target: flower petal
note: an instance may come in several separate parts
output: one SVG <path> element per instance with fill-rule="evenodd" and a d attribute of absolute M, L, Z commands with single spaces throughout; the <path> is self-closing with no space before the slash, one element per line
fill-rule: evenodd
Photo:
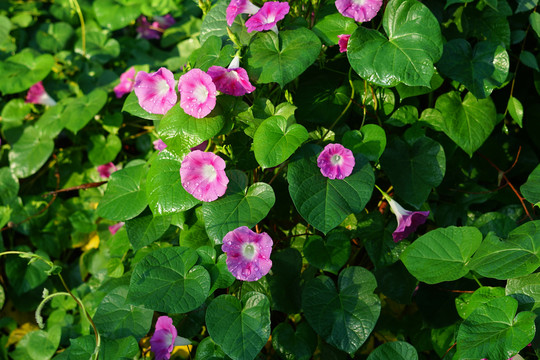
<path fill-rule="evenodd" d="M 174 77 L 171 71 L 162 67 L 157 72 L 149 74 L 143 71 L 139 71 L 135 79 L 134 90 L 139 102 L 139 105 L 145 110 L 153 114 L 165 114 L 177 103 L 177 95 L 175 91 L 175 82 Z"/>
<path fill-rule="evenodd" d="M 200 69 L 193 69 L 180 77 L 178 85 L 178 88 L 180 92 L 180 105 L 187 114 L 197 118 L 203 118 L 209 114 L 214 108 L 216 104 L 216 97 L 217 91 L 211 77 Z"/>
<path fill-rule="evenodd" d="M 225 194 L 229 180 L 225 173 L 225 162 L 220 157 L 213 153 L 196 150 L 187 154 L 182 162 L 180 170 L 181 182 L 185 190 L 199 200 L 207 202 L 213 201 Z"/>
<path fill-rule="evenodd" d="M 259 31 L 270 30 L 275 27 L 278 21 L 282 20 L 289 11 L 290 7 L 288 3 L 284 2 L 271 1 L 265 3 L 261 9 L 254 15 L 247 20 L 245 25 L 246 25 L 248 33 L 255 31 Z"/>
<path fill-rule="evenodd" d="M 383 0 L 336 0 L 335 5 L 339 12 L 344 16 L 352 18 L 358 22 L 364 22 L 369 21 L 375 17 L 382 6 Z"/>
<path fill-rule="evenodd" d="M 317 164 L 323 176 L 332 179 L 343 179 L 351 174 L 355 165 L 355 160 L 352 151 L 344 147 L 340 144 L 328 144 L 320 154 L 317 160 Z"/>

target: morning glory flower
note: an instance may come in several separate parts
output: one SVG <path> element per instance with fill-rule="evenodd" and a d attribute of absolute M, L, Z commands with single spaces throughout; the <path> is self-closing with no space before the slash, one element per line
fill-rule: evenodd
<path fill-rule="evenodd" d="M 347 48 L 349 40 L 351 35 L 343 34 L 339 35 L 338 34 L 339 42 L 338 40 L 339 49 L 340 53 L 347 52 Z"/>
<path fill-rule="evenodd" d="M 383 0 L 336 0 L 335 5 L 339 12 L 344 16 L 352 18 L 358 22 L 365 22 L 369 21 L 374 18 L 382 6 Z"/>
<path fill-rule="evenodd" d="M 317 160 L 317 164 L 323 176 L 332 179 L 343 179 L 349 176 L 352 172 L 355 165 L 355 159 L 352 151 L 339 144 L 328 144 L 319 155 Z"/>
<path fill-rule="evenodd" d="M 108 227 L 109 231 L 112 235 L 115 235 L 117 231 L 125 225 L 125 222 L 120 222 L 118 223 L 117 223 Z"/>
<path fill-rule="evenodd" d="M 156 139 L 158 140 L 153 141 L 153 145 L 154 149 L 159 151 L 160 152 L 166 148 L 168 146 L 160 139 Z"/>
<path fill-rule="evenodd" d="M 162 67 L 156 72 L 149 74 L 144 71 L 139 71 L 135 79 L 134 90 L 139 102 L 139 105 L 148 112 L 154 114 L 165 114 L 177 103 L 177 95 L 175 89 L 175 82 L 173 74 L 170 70 Z"/>
<path fill-rule="evenodd" d="M 132 67 L 120 75 L 120 83 L 114 87 L 114 91 L 117 98 L 121 98 L 123 95 L 131 92 L 134 86 L 135 76 L 135 68 Z"/>
<path fill-rule="evenodd" d="M 117 169 L 115 165 L 111 162 L 110 163 L 104 164 L 97 167 L 97 170 L 101 178 L 109 178 L 113 172 L 117 171 Z"/>
<path fill-rule="evenodd" d="M 239 280 L 246 281 L 257 281 L 268 273 L 272 265 L 270 258 L 273 242 L 269 235 L 266 233 L 257 234 L 244 225 L 227 233 L 223 239 L 222 250 L 227 254 L 227 258 L 226 262 L 228 270 Z"/>
<path fill-rule="evenodd" d="M 208 145 L 208 141 L 207 140 L 202 143 L 196 146 L 191 148 L 190 150 L 193 151 L 197 150 L 204 151 Z"/>
<path fill-rule="evenodd" d="M 219 91 L 225 94 L 236 96 L 241 96 L 253 92 L 256 88 L 250 83 L 248 75 L 245 69 L 241 68 L 239 65 L 239 57 L 235 55 L 228 68 L 220 67 L 222 66 L 211 66 L 208 70 L 208 75 L 210 75 L 218 91 Z"/>
<path fill-rule="evenodd" d="M 228 26 L 232 25 L 236 17 L 240 14 L 246 13 L 247 14 L 252 15 L 258 12 L 260 8 L 251 3 L 249 0 L 231 0 L 226 10 L 226 18 Z"/>
<path fill-rule="evenodd" d="M 180 92 L 180 105 L 187 114 L 197 118 L 203 118 L 209 114 L 214 108 L 216 104 L 216 96 L 217 92 L 216 87 L 212 80 L 211 76 L 199 69 L 192 69 L 180 77 L 178 85 L 178 88 Z"/>
<path fill-rule="evenodd" d="M 43 85 L 41 81 L 31 86 L 27 93 L 25 102 L 28 103 L 38 104 L 52 106 L 56 105 L 56 101 L 46 92 Z"/>
<path fill-rule="evenodd" d="M 394 242 L 398 242 L 406 238 L 411 234 L 415 232 L 418 227 L 426 222 L 427 218 L 429 215 L 429 211 L 410 211 L 405 209 L 396 201 L 390 198 L 386 200 L 388 200 L 392 212 L 396 215 L 398 225 L 396 229 L 392 234 Z"/>
<path fill-rule="evenodd" d="M 164 30 L 165 30 L 175 24 L 175 19 L 170 15 L 168 14 L 164 16 L 155 16 L 154 20 L 151 24 L 146 17 L 142 15 L 137 19 L 138 28 L 136 29 L 142 38 L 149 40 L 154 39 L 160 39 Z"/>
<path fill-rule="evenodd" d="M 155 331 L 150 340 L 151 350 L 155 355 L 155 360 L 166 360 L 170 359 L 171 354 L 175 346 L 182 346 L 189 345 L 191 342 L 187 339 L 177 336 L 177 331 L 171 318 L 167 316 L 160 316 L 157 321 L 155 327 Z"/>
<path fill-rule="evenodd" d="M 186 155 L 181 165 L 180 171 L 181 183 L 185 190 L 199 200 L 207 202 L 213 201 L 225 194 L 229 180 L 225 173 L 225 164 L 224 160 L 215 154 L 210 152 L 204 152 L 199 150 L 195 150 Z"/>
<path fill-rule="evenodd" d="M 285 2 L 270 1 L 265 3 L 261 9 L 254 15 L 247 20 L 245 24 L 247 28 L 248 33 L 255 31 L 273 30 L 277 35 L 278 31 L 277 26 L 277 22 L 283 19 L 290 9 L 289 3 Z"/>

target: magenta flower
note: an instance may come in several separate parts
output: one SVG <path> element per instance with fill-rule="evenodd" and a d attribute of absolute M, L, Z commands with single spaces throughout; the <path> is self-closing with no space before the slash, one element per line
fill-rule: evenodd
<path fill-rule="evenodd" d="M 156 139 L 158 140 L 153 141 L 153 145 L 154 149 L 159 151 L 160 152 L 166 148 L 168 146 L 160 139 Z"/>
<path fill-rule="evenodd" d="M 346 52 L 347 50 L 348 43 L 351 35 L 343 34 L 339 35 L 338 34 L 339 42 L 338 40 L 339 49 L 340 53 Z"/>
<path fill-rule="evenodd" d="M 119 222 L 119 223 L 112 225 L 108 227 L 109 230 L 112 235 L 115 235 L 118 230 L 124 226 L 125 222 Z"/>
<path fill-rule="evenodd" d="M 173 17 L 169 14 L 162 16 L 155 16 L 154 18 L 155 22 L 153 24 L 157 22 L 158 25 L 160 29 L 165 30 L 169 28 L 176 23 L 176 22 Z"/>
<path fill-rule="evenodd" d="M 101 165 L 97 167 L 97 170 L 101 178 L 109 178 L 113 172 L 117 171 L 117 169 L 115 165 L 111 162 L 110 163 Z"/>
<path fill-rule="evenodd" d="M 339 12 L 344 16 L 352 18 L 358 22 L 364 22 L 369 21 L 376 16 L 382 5 L 383 1 L 381 0 L 336 0 L 335 5 Z"/>
<path fill-rule="evenodd" d="M 165 114 L 177 103 L 177 95 L 175 89 L 175 82 L 174 77 L 171 71 L 162 67 L 156 72 L 149 74 L 144 71 L 139 71 L 135 79 L 134 90 L 139 102 L 139 105 L 148 112 L 154 114 Z"/>
<path fill-rule="evenodd" d="M 270 1 L 265 3 L 261 9 L 254 15 L 247 20 L 245 24 L 247 28 L 248 33 L 255 31 L 271 30 L 278 34 L 277 26 L 277 22 L 283 19 L 290 9 L 289 3 L 285 2 Z"/>
<path fill-rule="evenodd" d="M 159 23 L 157 22 L 150 23 L 145 16 L 141 15 L 137 20 L 138 26 L 136 30 L 142 38 L 149 40 L 154 39 L 160 39 L 161 35 L 161 32 L 159 28 Z"/>
<path fill-rule="evenodd" d="M 226 68 L 219 66 L 213 66 L 208 69 L 208 75 L 210 75 L 218 91 L 219 91 L 225 94 L 236 96 L 241 96 L 253 92 L 256 88 L 250 83 L 248 75 L 245 69 L 239 67 L 239 57 L 235 55 L 228 68 Z"/>
<path fill-rule="evenodd" d="M 156 360 L 169 360 L 175 345 L 175 341 L 177 337 L 177 331 L 175 327 L 172 323 L 172 319 L 167 316 L 160 316 L 157 321 L 155 327 L 155 331 L 150 340 L 151 347 L 151 351 L 154 352 Z"/>
<path fill-rule="evenodd" d="M 131 92 L 134 86 L 135 76 L 135 69 L 132 67 L 120 75 L 120 83 L 116 86 L 114 87 L 114 91 L 117 98 L 121 98 L 123 95 Z"/>
<path fill-rule="evenodd" d="M 231 0 L 227 8 L 226 13 L 226 17 L 228 26 L 232 25 L 236 17 L 240 14 L 246 13 L 247 14 L 252 15 L 258 12 L 260 8 L 251 3 L 249 0 Z"/>
<path fill-rule="evenodd" d="M 244 281 L 257 281 L 268 273 L 273 264 L 270 258 L 273 242 L 269 235 L 266 233 L 257 234 L 244 225 L 227 233 L 223 239 L 222 249 L 227 255 L 226 261 L 228 270 L 238 279 Z"/>
<path fill-rule="evenodd" d="M 385 196 L 390 206 L 392 211 L 396 216 L 398 224 L 397 228 L 392 234 L 394 242 L 398 242 L 406 238 L 411 234 L 421 225 L 425 223 L 429 215 L 429 211 L 409 211 L 403 208 L 398 202 L 387 196 Z"/>
<path fill-rule="evenodd" d="M 214 108 L 216 104 L 216 87 L 212 80 L 211 76 L 199 69 L 193 69 L 180 77 L 178 85 L 178 88 L 180 92 L 180 105 L 187 114 L 197 118 L 203 118 L 209 114 Z"/>
<path fill-rule="evenodd" d="M 207 140 L 202 143 L 194 147 L 190 148 L 191 151 L 199 150 L 204 152 L 208 144 L 208 142 Z"/>
<path fill-rule="evenodd" d="M 215 154 L 210 152 L 203 152 L 199 150 L 195 150 L 186 155 L 182 162 L 180 170 L 181 182 L 185 190 L 199 200 L 207 202 L 210 202 L 225 194 L 229 180 L 225 173 L 225 161 Z"/>
<path fill-rule="evenodd" d="M 352 151 L 344 147 L 340 144 L 328 144 L 320 154 L 317 160 L 317 164 L 323 176 L 332 179 L 343 179 L 351 174 L 355 165 L 355 160 Z"/>
<path fill-rule="evenodd" d="M 56 101 L 46 92 L 43 85 L 41 81 L 31 86 L 27 93 L 25 102 L 28 103 L 38 104 L 52 106 L 56 105 Z"/>

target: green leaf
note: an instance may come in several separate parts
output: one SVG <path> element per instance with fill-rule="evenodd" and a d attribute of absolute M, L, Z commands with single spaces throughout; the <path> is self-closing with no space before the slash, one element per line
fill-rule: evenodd
<path fill-rule="evenodd" d="M 132 337 L 111 340 L 103 337 L 98 360 L 104 360 L 112 359 L 119 360 L 131 360 L 140 354 L 139 347 L 136 339 Z M 71 344 L 67 349 L 56 356 L 53 360 L 87 360 L 91 358 L 95 348 L 95 335 L 86 335 L 76 338 L 70 339 Z"/>
<path fill-rule="evenodd" d="M 518 303 L 515 299 L 506 296 L 494 299 L 478 307 L 459 327 L 457 338 L 457 352 L 458 358 L 477 359 L 481 358 L 496 359 L 509 359 L 530 343 L 535 334 L 534 313 L 528 312 L 521 312 L 516 315 Z"/>
<path fill-rule="evenodd" d="M 0 204 L 7 205 L 17 196 L 19 189 L 19 182 L 17 178 L 13 173 L 8 167 L 2 167 L 0 170 Z"/>
<path fill-rule="evenodd" d="M 330 46 L 338 44 L 338 35 L 345 34 L 352 34 L 356 29 L 358 27 L 354 19 L 342 15 L 338 12 L 333 3 L 328 3 L 323 8 L 318 11 L 318 18 L 312 29 L 313 32 L 322 40 L 325 45 Z"/>
<path fill-rule="evenodd" d="M 505 296 L 505 290 L 500 287 L 489 287 L 483 286 L 476 290 L 473 294 L 465 293 L 455 300 L 458 313 L 462 319 L 467 319 L 469 316 L 475 309 L 493 299 Z"/>
<path fill-rule="evenodd" d="M 404 105 L 396 109 L 392 114 L 389 119 L 386 120 L 386 123 L 397 127 L 402 127 L 407 125 L 411 125 L 418 121 L 418 110 L 415 106 L 409 105 Z"/>
<path fill-rule="evenodd" d="M 58 22 L 56 23 L 45 23 L 41 25 L 36 33 L 36 41 L 39 46 L 42 50 L 51 52 L 52 53 L 56 53 L 64 49 L 68 42 L 72 37 L 74 32 L 72 27 L 68 24 L 63 22 Z"/>
<path fill-rule="evenodd" d="M 129 25 L 141 14 L 140 5 L 136 3 L 130 3 L 125 1 L 111 0 L 96 0 L 92 5 L 96 18 L 100 25 L 113 31 L 123 28 Z"/>
<path fill-rule="evenodd" d="M 289 183 L 289 192 L 297 210 L 307 222 L 326 234 L 341 223 L 348 215 L 362 211 L 366 203 L 370 199 L 374 184 L 374 175 L 368 161 L 360 155 L 355 156 L 356 164 L 351 175 L 342 180 L 328 179 L 321 174 L 316 162 L 322 148 L 316 145 L 309 144 L 301 148 L 296 159 L 289 163 L 287 179 Z"/>
<path fill-rule="evenodd" d="M 212 66 L 218 66 L 227 67 L 230 63 L 235 54 L 235 50 L 231 45 L 227 45 L 222 48 L 222 40 L 216 36 L 210 36 L 196 52 L 195 51 L 189 60 L 194 63 L 194 67 L 198 68 L 205 72 Z M 195 57 L 195 60 L 191 59 Z"/>
<path fill-rule="evenodd" d="M 106 34 L 100 31 L 88 31 L 86 34 L 86 53 L 83 49 L 82 42 L 82 38 L 79 38 L 75 44 L 74 52 L 83 55 L 89 60 L 104 64 L 120 55 L 120 45 L 116 39 L 109 39 Z"/>
<path fill-rule="evenodd" d="M 532 12 L 529 17 L 529 21 L 532 28 L 535 32 L 538 37 L 540 37 L 540 14 L 535 11 L 536 12 Z"/>
<path fill-rule="evenodd" d="M 382 24 L 388 38 L 376 30 L 360 27 L 353 33 L 349 41 L 347 55 L 353 69 L 364 79 L 372 83 L 383 86 L 394 86 L 400 83 L 410 86 L 430 86 L 430 82 L 434 72 L 433 64 L 440 59 L 442 51 L 442 40 L 439 23 L 430 10 L 423 4 L 415 0 L 392 0 L 387 4 Z"/>
<path fill-rule="evenodd" d="M 386 135 L 384 129 L 377 125 L 373 124 L 367 124 L 360 128 L 360 130 L 355 130 L 347 131 L 344 135 L 342 141 L 343 146 L 349 149 L 355 153 L 359 153 L 367 157 L 371 161 L 377 162 L 383 153 L 386 147 Z"/>
<path fill-rule="evenodd" d="M 275 197 L 274 192 L 271 186 L 265 183 L 259 182 L 253 184 L 242 192 L 238 192 L 238 187 L 243 188 L 241 184 L 233 177 L 229 177 L 228 191 L 224 196 L 212 202 L 207 202 L 203 203 L 203 214 L 208 235 L 213 240 L 219 244 L 227 233 L 241 226 L 253 227 L 266 216 L 275 203 Z"/>
<path fill-rule="evenodd" d="M 117 221 L 123 221 L 133 218 L 141 213 L 147 205 L 146 198 L 146 171 L 147 169 L 145 163 L 140 165 L 130 166 L 112 173 L 105 193 L 98 206 L 97 211 L 98 216 Z"/>
<path fill-rule="evenodd" d="M 361 345 L 366 341 L 375 326 L 380 313 L 381 304 L 379 298 L 373 292 L 377 286 L 375 278 L 368 270 L 355 266 L 344 269 L 339 275 L 337 289 L 332 279 L 325 276 L 319 276 L 308 281 L 304 288 L 302 298 L 302 305 L 307 320 L 314 330 L 328 343 L 352 355 L 356 352 Z"/>
<path fill-rule="evenodd" d="M 44 165 L 54 150 L 54 142 L 46 135 L 41 133 L 34 126 L 27 126 L 24 130 L 20 138 L 13 145 L 13 147 L 9 154 L 10 167 L 13 174 L 19 178 L 24 178 L 34 174 Z"/>
<path fill-rule="evenodd" d="M 535 8 L 538 3 L 538 0 L 518 0 L 518 5 L 516 11 L 515 9 L 515 13 L 524 12 L 529 11 Z"/>
<path fill-rule="evenodd" d="M 208 115 L 202 119 L 198 119 L 185 113 L 181 107 L 177 105 L 167 112 L 161 121 L 157 130 L 160 137 L 168 146 L 169 150 L 179 155 L 184 155 L 189 152 L 191 147 L 194 147 L 211 138 L 219 133 L 225 124 L 225 120 L 222 109 L 218 102 L 213 111 Z"/>
<path fill-rule="evenodd" d="M 482 236 L 479 230 L 473 227 L 453 227 L 441 228 L 431 231 L 420 237 L 405 249 L 400 258 L 410 273 L 420 281 L 430 284 L 456 280 L 466 275 L 469 271 L 469 262 L 471 257 L 481 244 Z"/>
<path fill-rule="evenodd" d="M 310 360 L 317 346 L 317 335 L 306 322 L 299 323 L 295 332 L 289 323 L 283 322 L 276 326 L 272 333 L 272 346 L 281 357 L 285 359 L 304 360 Z"/>
<path fill-rule="evenodd" d="M 507 280 L 505 293 L 517 300 L 521 309 L 531 311 L 540 307 L 540 273 L 535 273 L 522 277 Z"/>
<path fill-rule="evenodd" d="M 22 339 L 18 342 L 16 350 L 9 355 L 15 360 L 49 360 L 55 353 L 59 345 L 61 336 L 61 327 L 55 326 L 48 331 L 38 330 L 26 333 Z"/>
<path fill-rule="evenodd" d="M 388 176 L 395 189 L 397 195 L 408 203 L 418 208 L 426 201 L 433 187 L 437 186 L 442 182 L 446 169 L 446 159 L 444 151 L 441 145 L 430 138 L 423 136 L 413 141 L 405 142 L 398 138 L 394 138 L 387 146 L 381 158 L 381 164 L 382 168 Z"/>
<path fill-rule="evenodd" d="M 139 250 L 141 248 L 150 244 L 161 237 L 168 229 L 171 223 L 171 216 L 167 215 L 162 216 L 160 215 L 153 215 L 148 209 L 135 218 L 126 221 L 126 229 L 129 240 L 135 251 Z"/>
<path fill-rule="evenodd" d="M 301 124 L 289 124 L 284 116 L 273 116 L 263 121 L 255 132 L 253 140 L 253 147 L 256 159 L 263 169 L 278 166 L 289 158 L 304 141 L 308 139 L 308 132 Z"/>
<path fill-rule="evenodd" d="M 230 295 L 222 295 L 214 299 L 207 308 L 206 315 L 206 323 L 209 334 L 227 355 L 236 360 L 253 360 L 269 339 L 270 335 L 270 305 L 268 299 L 265 295 L 255 292 L 249 292 L 242 297 L 242 302 L 236 298 Z"/>
<path fill-rule="evenodd" d="M 289 314 L 295 314 L 300 312 L 301 306 L 301 286 L 302 256 L 298 250 L 289 247 L 278 251 L 273 251 L 271 255 L 272 265 L 272 273 L 267 275 L 266 278 L 271 297 L 271 305 L 272 309 Z"/>
<path fill-rule="evenodd" d="M 122 112 L 126 112 L 134 116 L 150 120 L 161 120 L 164 116 L 161 114 L 153 114 L 149 113 L 140 106 L 136 94 L 132 91 L 127 97 L 124 103 L 122 108 Z"/>
<path fill-rule="evenodd" d="M 479 42 L 474 46 L 474 50 L 469 42 L 464 39 L 455 39 L 445 43 L 443 54 L 441 59 L 437 65 L 439 70 L 444 74 L 454 80 L 463 83 L 467 89 L 471 91 L 476 98 L 481 99 L 485 98 L 490 95 L 493 90 L 502 85 L 508 75 L 509 67 L 509 57 L 504 47 L 488 41 L 483 41 Z"/>
<path fill-rule="evenodd" d="M 25 118 L 31 111 L 31 105 L 20 98 L 16 98 L 9 101 L 3 108 L 1 112 L 2 122 L 2 127 L 5 131 L 6 123 L 13 123 L 13 125 L 20 126 Z"/>
<path fill-rule="evenodd" d="M 520 190 L 525 199 L 534 205 L 540 207 L 540 165 L 538 165 L 531 173 L 528 178 L 526 182 L 520 188 Z"/>
<path fill-rule="evenodd" d="M 470 267 L 482 276 L 503 280 L 527 275 L 537 270 L 540 265 L 540 221 L 532 221 L 522 225 L 510 232 L 507 239 L 503 240 L 491 233 L 485 238 L 472 260 Z"/>
<path fill-rule="evenodd" d="M 5 260 L 5 269 L 7 278 L 16 295 L 21 295 L 27 293 L 32 290 L 35 289 L 46 281 L 48 277 L 47 272 L 50 268 L 48 265 L 41 261 L 36 261 L 29 264 L 29 260 L 14 256 L 8 256 Z M 38 255 L 44 256 L 43 252 L 38 252 Z M 25 250 L 23 249 L 15 249 L 18 250 Z"/>
<path fill-rule="evenodd" d="M 473 153 L 481 146 L 491 133 L 497 123 L 496 108 L 491 98 L 477 100 L 472 93 L 467 93 L 463 102 L 458 92 L 449 92 L 438 97 L 435 108 L 440 111 L 444 119 L 444 127 L 443 131 L 461 148 L 472 157 Z"/>
<path fill-rule="evenodd" d="M 28 49 L 26 49 L 0 63 L 0 72 L 4 78 L 0 83 L 0 90 L 4 95 L 17 93 L 28 89 L 36 83 L 42 80 L 48 75 L 55 63 L 54 58 L 48 54 L 44 54 L 36 57 L 33 52 Z"/>
<path fill-rule="evenodd" d="M 150 329 L 152 323 L 153 311 L 142 307 L 125 302 L 128 294 L 128 286 L 124 285 L 116 288 L 109 292 L 103 299 L 99 305 L 93 318 L 93 320 L 101 336 L 111 339 L 119 339 L 129 336 L 133 336 L 138 341 L 146 335 Z"/>
<path fill-rule="evenodd" d="M 508 13 L 509 11 L 511 15 L 511 10 L 506 1 L 498 1 L 498 9 L 496 10 L 490 7 L 485 7 L 482 9 L 478 9 L 474 6 L 470 6 L 464 9 L 461 21 L 466 23 L 468 27 L 467 37 L 473 37 L 480 41 L 486 40 L 496 44 L 503 44 L 506 49 L 510 49 L 510 43 L 511 35 L 509 23 L 507 19 Z"/>
<path fill-rule="evenodd" d="M 167 313 L 186 313 L 197 308 L 203 304 L 209 294 L 210 286 L 210 276 L 205 268 L 199 265 L 195 265 L 198 259 L 197 253 L 192 249 L 180 247 L 170 247 L 156 250 L 147 255 L 136 265 L 131 278 L 128 297 L 128 301 L 136 305 L 143 305 L 145 308 Z"/>
<path fill-rule="evenodd" d="M 74 133 L 76 133 L 80 130 L 85 127 L 88 122 L 103 108 L 107 100 L 107 93 L 100 89 L 96 89 L 89 94 L 72 100 L 66 107 L 60 119 L 61 123 L 65 124 L 65 127 Z"/>
<path fill-rule="evenodd" d="M 242 18 L 242 14 L 238 16 L 231 27 L 228 27 L 226 19 L 226 10 L 230 2 L 226 0 L 219 0 L 216 4 L 206 15 L 202 22 L 200 34 L 200 43 L 203 44 L 212 36 L 216 36 L 224 40 L 228 40 L 229 38 L 227 29 L 229 28 L 235 36 L 239 39 L 241 44 L 248 44 L 252 35 L 248 33 Z"/>
<path fill-rule="evenodd" d="M 328 234 L 324 240 L 318 236 L 310 236 L 303 245 L 303 252 L 306 259 L 310 264 L 324 271 L 327 271 L 337 275 L 339 271 L 345 264 L 349 258 L 351 249 L 349 236 L 345 232 L 335 231 Z"/>
<path fill-rule="evenodd" d="M 416 350 L 413 346 L 408 343 L 400 341 L 391 342 L 385 343 L 377 347 L 374 351 L 370 353 L 367 360 L 390 360 L 388 359 L 397 360 L 418 360 L 418 354 Z"/>
<path fill-rule="evenodd" d="M 89 146 L 88 157 L 91 163 L 96 166 L 108 163 L 114 161 L 116 157 L 120 151 L 122 146 L 120 138 L 117 135 L 109 134 L 106 139 L 102 134 L 95 134 L 90 136 L 90 140 L 91 144 Z"/>
<path fill-rule="evenodd" d="M 213 340 L 212 338 L 208 336 L 203 339 L 199 344 L 196 351 L 195 360 L 228 360 L 230 359 L 223 351 Z"/>
<path fill-rule="evenodd" d="M 523 107 L 520 101 L 516 98 L 512 96 L 509 99 L 507 107 L 509 113 L 514 121 L 521 127 L 522 127 L 523 112 Z"/>
<path fill-rule="evenodd" d="M 64 129 L 65 125 L 62 118 L 62 115 L 65 107 L 61 103 L 56 105 L 48 108 L 40 117 L 34 125 L 37 130 L 45 136 L 53 139 Z"/>
<path fill-rule="evenodd" d="M 540 72 L 540 68 L 538 64 L 538 62 L 535 56 L 535 55 L 528 51 L 522 51 L 519 56 L 521 62 L 527 66 L 535 70 Z"/>
<path fill-rule="evenodd" d="M 321 50 L 321 43 L 317 36 L 311 31 L 305 28 L 299 28 L 292 30 L 281 30 L 278 35 L 271 31 L 257 33 L 249 47 L 247 55 L 247 70 L 251 78 L 262 84 L 276 82 L 282 87 L 296 78 L 306 70 L 309 66 L 315 62 Z"/>

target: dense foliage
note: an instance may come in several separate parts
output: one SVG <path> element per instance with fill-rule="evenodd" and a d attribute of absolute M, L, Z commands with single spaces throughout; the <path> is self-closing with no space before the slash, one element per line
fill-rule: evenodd
<path fill-rule="evenodd" d="M 21 1 L 0 1 L 0 308 L 0 359 L 60 360 L 169 358 L 214 359 L 485 359 L 536 359 L 540 351 L 540 337 L 535 334 L 540 305 L 540 225 L 537 212 L 540 205 L 540 77 L 539 58 L 540 20 L 536 0 L 367 0 L 374 19 L 350 15 L 359 1 L 295 0 L 280 4 L 255 0 L 256 7 L 230 18 L 230 0 L 65 0 Z"/>

